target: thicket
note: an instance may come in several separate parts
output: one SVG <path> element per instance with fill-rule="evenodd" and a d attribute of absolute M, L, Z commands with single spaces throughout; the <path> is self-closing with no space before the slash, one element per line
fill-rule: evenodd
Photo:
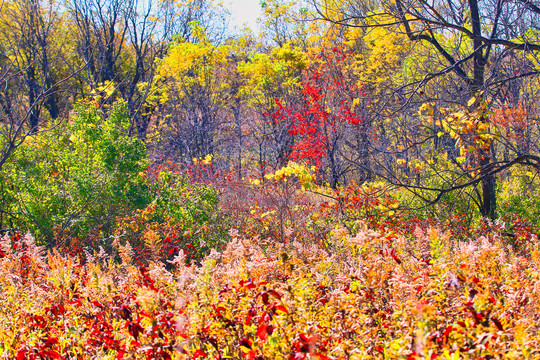
<path fill-rule="evenodd" d="M 5 235 L 1 242 L 1 315 L 0 347 L 5 357 L 23 359 L 62 359 L 85 358 L 122 359 L 185 359 L 190 358 L 307 359 L 536 358 L 538 354 L 538 324 L 540 260 L 537 235 L 526 226 L 507 220 L 468 226 L 459 218 L 440 223 L 401 214 L 375 218 L 365 212 L 395 208 L 396 199 L 381 199 L 379 186 L 351 186 L 337 190 L 317 188 L 307 168 L 292 164 L 263 183 L 244 185 L 222 209 L 238 226 L 219 238 L 228 242 L 201 257 L 199 247 L 187 245 L 184 251 L 163 252 L 165 247 L 196 235 L 184 233 L 176 239 L 148 219 L 156 213 L 151 208 L 130 218 L 124 229 L 132 229 L 125 238 L 116 237 L 110 248 L 71 254 L 39 246 L 30 234 Z M 137 225 L 143 231 L 143 259 L 138 247 Z M 318 193 L 324 190 L 327 196 L 339 196 L 341 201 L 325 201 Z M 506 235 L 512 225 L 519 236 Z M 242 196 L 249 192 L 251 201 Z"/>

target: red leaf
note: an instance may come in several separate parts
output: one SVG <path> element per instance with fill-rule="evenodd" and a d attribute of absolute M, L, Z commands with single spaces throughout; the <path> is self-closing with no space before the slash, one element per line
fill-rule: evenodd
<path fill-rule="evenodd" d="M 118 352 L 117 357 L 116 355 L 116 360 L 122 360 L 124 356 L 125 352 L 125 343 Z"/>
<path fill-rule="evenodd" d="M 24 360 L 26 359 L 26 355 L 29 351 L 26 349 L 22 348 L 18 351 L 17 355 L 16 360 Z"/>
<path fill-rule="evenodd" d="M 226 312 L 226 310 L 223 306 L 219 306 L 215 308 L 216 313 L 214 314 L 218 317 L 224 317 L 224 314 L 222 313 Z"/>
<path fill-rule="evenodd" d="M 276 291 L 274 290 L 269 290 L 267 293 L 272 296 L 280 300 L 282 296 Z"/>
<path fill-rule="evenodd" d="M 92 304 L 98 307 L 103 309 L 105 307 L 98 301 L 91 301 Z"/>
<path fill-rule="evenodd" d="M 69 302 L 70 305 L 76 305 L 78 307 L 82 306 L 82 302 L 77 298 L 78 299 L 74 299 Z"/>
<path fill-rule="evenodd" d="M 61 315 L 65 313 L 65 308 L 61 305 L 53 305 L 50 309 L 50 311 L 53 315 L 57 316 Z"/>
<path fill-rule="evenodd" d="M 35 322 L 31 325 L 35 327 L 41 328 L 45 327 L 46 323 L 45 319 L 43 316 L 35 315 L 30 315 L 30 318 Z"/>
<path fill-rule="evenodd" d="M 266 312 L 264 312 L 261 316 L 258 323 L 260 324 L 271 321 L 272 319 L 272 315 Z"/>
<path fill-rule="evenodd" d="M 125 320 L 131 319 L 132 315 L 132 312 L 128 305 L 122 305 L 121 307 L 120 314 L 121 318 Z"/>
<path fill-rule="evenodd" d="M 251 307 L 253 308 L 250 308 L 246 317 L 245 321 L 245 325 L 249 325 L 251 324 L 251 320 L 254 315 L 255 317 L 257 313 L 255 308 Z"/>
<path fill-rule="evenodd" d="M 257 294 L 261 296 L 262 300 L 265 305 L 268 305 L 269 300 L 269 296 L 267 292 L 260 292 L 262 293 Z"/>
<path fill-rule="evenodd" d="M 448 336 L 453 329 L 453 327 L 451 326 L 447 326 L 447 327 L 443 335 L 444 337 L 448 337 Z"/>
<path fill-rule="evenodd" d="M 259 326 L 257 330 L 257 335 L 260 339 L 264 341 L 267 340 L 268 336 L 268 328 L 272 326 L 270 325 L 263 324 Z"/>
<path fill-rule="evenodd" d="M 391 253 L 391 257 L 399 264 L 403 263 L 402 262 L 394 253 Z"/>
<path fill-rule="evenodd" d="M 320 337 L 319 335 L 315 335 L 309 336 L 309 337 L 303 334 L 300 334 L 299 337 L 302 342 L 312 344 L 316 342 Z"/>
<path fill-rule="evenodd" d="M 57 338 L 47 338 L 45 342 L 45 347 L 50 347 L 56 344 L 59 344 L 59 342 Z"/>
<path fill-rule="evenodd" d="M 249 289 L 257 288 L 255 282 L 254 284 L 251 278 L 247 279 L 249 280 L 244 280 L 239 282 L 239 284 L 241 287 L 245 287 Z"/>
<path fill-rule="evenodd" d="M 139 334 L 143 332 L 144 330 L 140 324 L 135 322 L 128 322 L 127 324 L 128 332 L 138 341 Z"/>
<path fill-rule="evenodd" d="M 195 359 L 201 357 L 207 357 L 207 354 L 200 349 L 199 349 L 194 353 L 193 358 Z"/>
<path fill-rule="evenodd" d="M 266 329 L 267 325 L 265 324 L 263 324 L 259 326 L 257 330 L 257 335 L 261 340 L 265 341 L 267 338 L 267 333 Z"/>
<path fill-rule="evenodd" d="M 249 349 L 252 349 L 252 343 L 249 339 L 245 338 L 242 338 L 240 341 L 240 345 Z"/>

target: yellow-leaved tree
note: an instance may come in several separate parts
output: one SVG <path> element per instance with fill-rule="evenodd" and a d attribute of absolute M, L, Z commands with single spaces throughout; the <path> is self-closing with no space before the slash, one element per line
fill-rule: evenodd
<path fill-rule="evenodd" d="M 159 64 L 155 82 L 156 94 L 152 99 L 160 102 L 162 118 L 156 129 L 165 153 L 174 156 L 189 164 L 193 159 L 216 153 L 218 149 L 227 158 L 227 150 L 238 155 L 240 164 L 242 155 L 243 119 L 241 115 L 243 103 L 243 95 L 240 91 L 243 82 L 237 69 L 252 41 L 252 36 L 248 33 L 236 39 L 218 45 L 211 41 L 200 24 L 192 23 L 193 40 L 187 41 L 182 39 L 171 45 L 168 54 Z M 230 145 L 231 141 L 239 146 L 222 147 L 222 144 Z"/>

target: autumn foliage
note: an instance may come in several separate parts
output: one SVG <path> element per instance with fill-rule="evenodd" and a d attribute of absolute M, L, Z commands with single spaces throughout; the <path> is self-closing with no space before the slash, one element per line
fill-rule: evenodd
<path fill-rule="evenodd" d="M 345 172 L 341 153 L 347 140 L 358 136 L 365 135 L 366 129 L 363 112 L 366 94 L 358 79 L 351 75 L 350 65 L 354 57 L 354 52 L 343 46 L 312 54 L 314 59 L 304 73 L 300 85 L 301 93 L 295 102 L 284 105 L 280 99 L 275 99 L 277 108 L 270 116 L 270 122 L 283 122 L 287 124 L 289 134 L 294 140 L 289 156 L 291 160 L 307 161 L 316 166 L 320 171 L 329 173 L 327 177 L 334 186 L 344 178 Z"/>
<path fill-rule="evenodd" d="M 260 32 L 228 28 L 226 2 L 216 0 L 0 0 L 0 359 L 32 360 L 137 359 L 225 360 L 498 359 L 540 359 L 540 248 L 538 238 L 540 226 L 540 108 L 538 7 L 530 1 L 488 2 L 451 0 L 431 2 L 339 0 L 261 0 Z"/>
<path fill-rule="evenodd" d="M 251 182 L 251 196 L 270 206 L 261 196 L 272 186 L 274 191 L 287 191 L 289 201 L 270 214 L 253 208 L 235 214 L 242 226 L 230 230 L 225 245 L 214 249 L 193 261 L 188 244 L 186 250 L 170 247 L 175 235 L 174 228 L 155 228 L 149 217 L 155 210 L 146 210 L 123 227 L 133 229 L 139 217 L 145 218 L 141 244 L 132 229 L 127 237 L 118 237 L 108 252 L 102 248 L 71 255 L 38 246 L 30 234 L 6 234 L 1 239 L 0 278 L 1 296 L 0 347 L 5 357 L 20 359 L 206 359 L 354 359 L 489 358 L 494 354 L 503 358 L 533 357 L 540 344 L 535 330 L 538 325 L 540 257 L 537 247 L 537 235 L 524 227 L 519 233 L 519 242 L 507 236 L 511 221 L 469 228 L 468 236 L 423 221 L 405 223 L 387 211 L 393 211 L 395 199 L 381 200 L 381 188 L 360 188 L 326 189 L 326 201 L 304 167 L 291 165 L 289 169 L 266 179 L 265 184 Z M 372 209 L 369 224 L 359 219 L 361 209 Z M 152 241 L 167 234 L 160 247 L 153 246 Z M 136 251 L 131 243 L 144 245 L 145 252 Z"/>

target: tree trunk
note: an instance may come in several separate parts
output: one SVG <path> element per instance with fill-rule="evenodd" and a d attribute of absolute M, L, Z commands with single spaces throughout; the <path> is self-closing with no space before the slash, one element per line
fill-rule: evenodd
<path fill-rule="evenodd" d="M 482 188 L 482 196 L 481 207 L 480 211 L 484 217 L 488 217 L 493 220 L 495 219 L 496 209 L 496 179 L 493 174 L 489 174 L 484 177 L 481 182 Z M 480 164 L 482 169 L 482 173 L 487 174 L 491 171 L 491 163 L 490 159 L 486 155 L 480 160 Z"/>

